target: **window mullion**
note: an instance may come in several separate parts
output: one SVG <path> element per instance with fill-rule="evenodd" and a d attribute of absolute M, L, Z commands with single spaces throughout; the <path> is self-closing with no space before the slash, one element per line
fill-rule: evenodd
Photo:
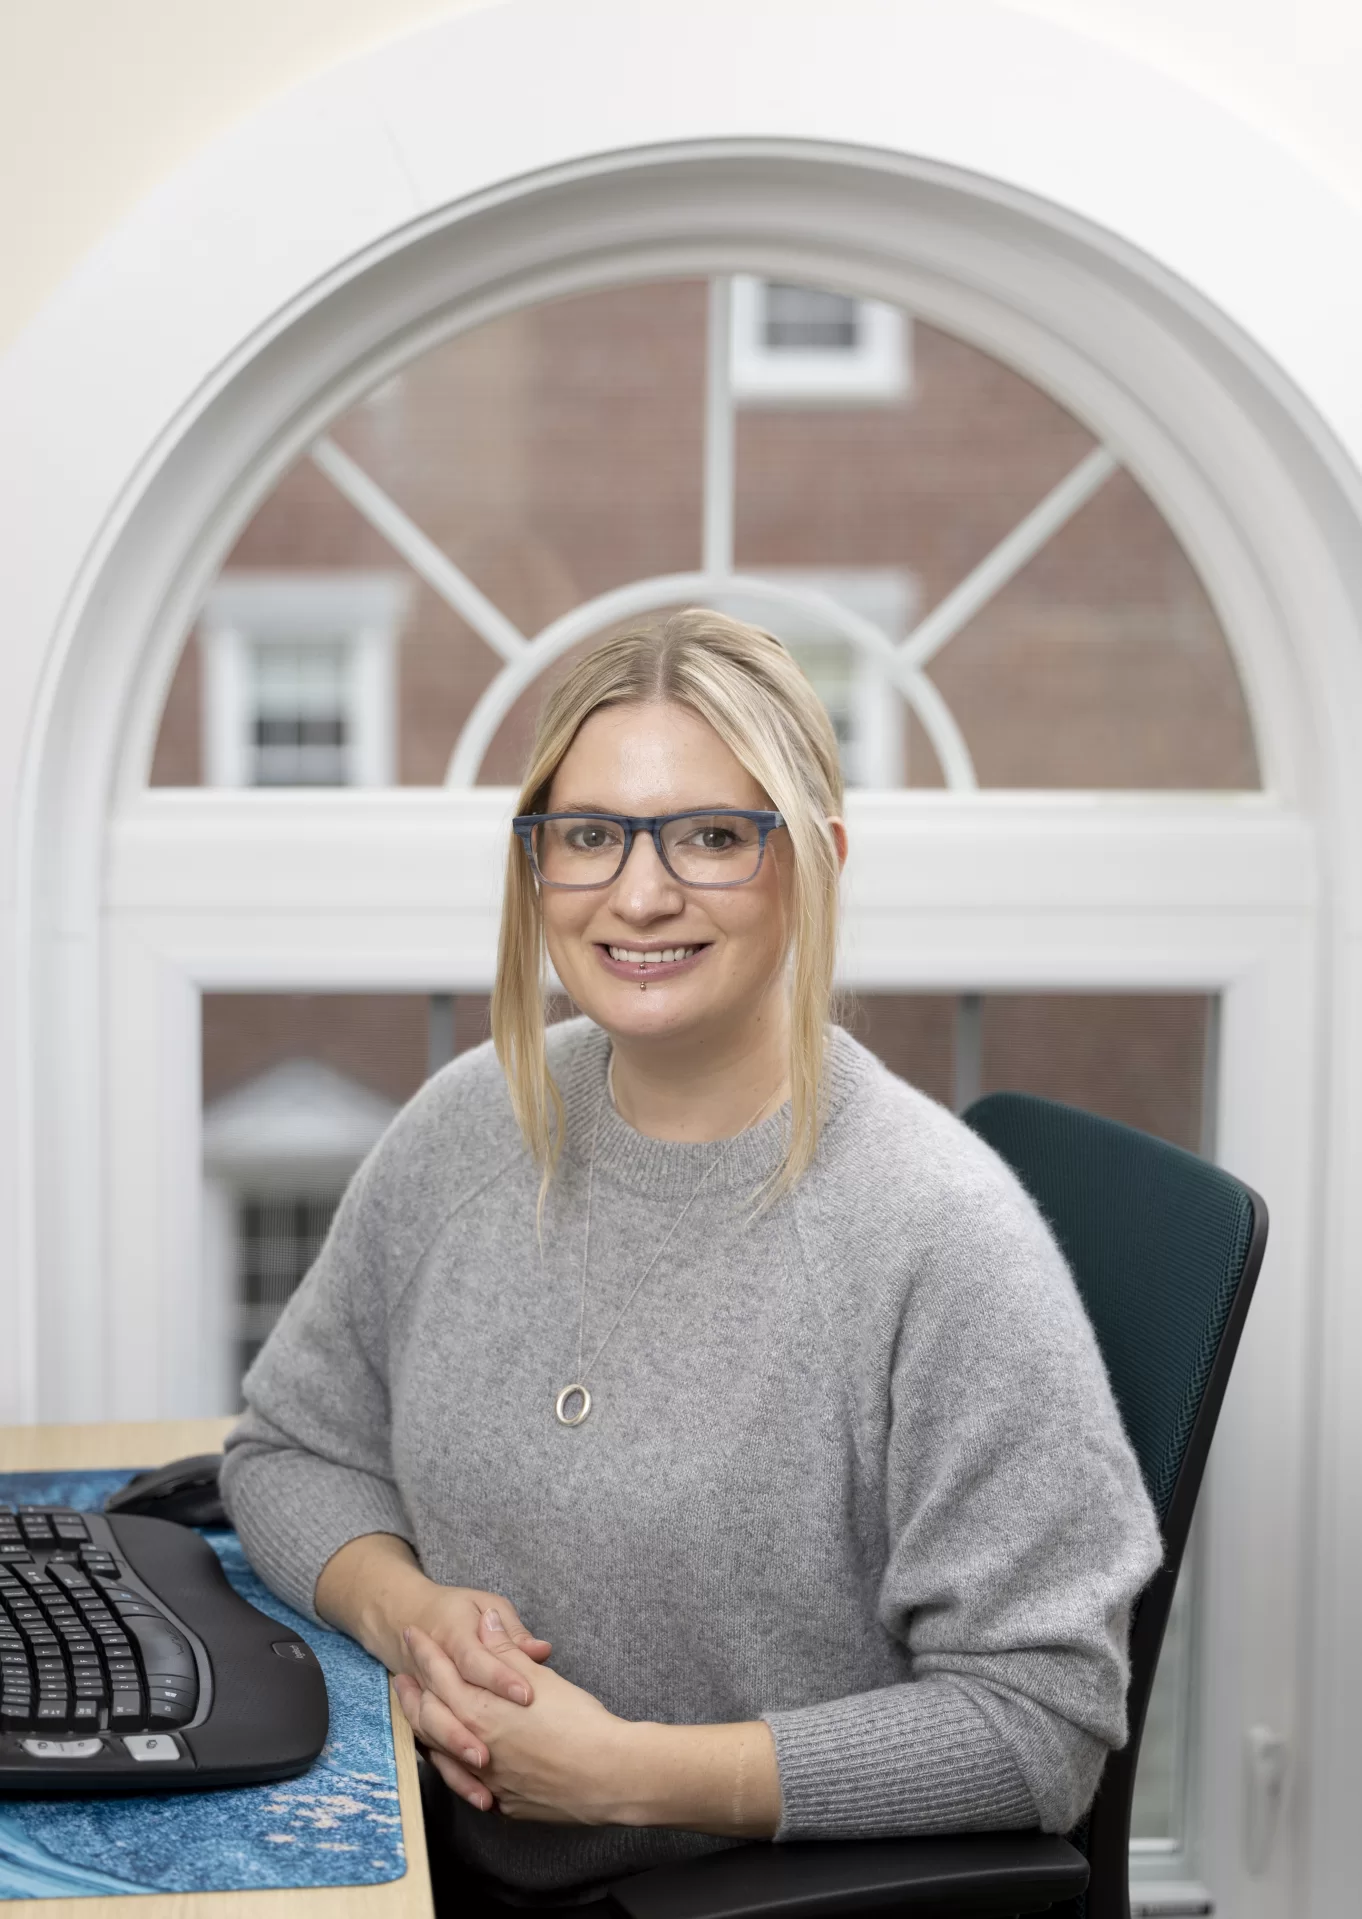
<path fill-rule="evenodd" d="M 704 440 L 702 570 L 711 575 L 731 573 L 734 559 L 735 457 L 734 411 L 731 376 L 731 325 L 732 277 L 718 274 L 710 280 L 707 346 Z"/>

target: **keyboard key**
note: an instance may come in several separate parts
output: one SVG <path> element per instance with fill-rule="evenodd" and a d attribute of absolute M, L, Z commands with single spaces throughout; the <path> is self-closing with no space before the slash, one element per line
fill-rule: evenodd
<path fill-rule="evenodd" d="M 94 1592 L 89 1577 L 76 1563 L 55 1557 L 49 1563 L 49 1570 L 53 1578 L 69 1591 L 81 1590 L 87 1592 Z"/>
<path fill-rule="evenodd" d="M 93 1757 L 103 1750 L 103 1742 L 99 1738 L 64 1740 L 40 1739 L 24 1740 L 23 1749 L 33 1756 L 47 1761 L 78 1760 Z"/>
<path fill-rule="evenodd" d="M 180 1759 L 180 1753 L 173 1738 L 164 1733 L 150 1736 L 128 1736 L 123 1742 L 130 1756 L 135 1760 L 149 1762 L 170 1762 Z"/>
<path fill-rule="evenodd" d="M 142 1702 L 140 1692 L 136 1690 L 115 1690 L 112 1695 L 110 1710 L 110 1724 L 125 1724 L 140 1720 L 143 1715 Z"/>
<path fill-rule="evenodd" d="M 159 1682 L 149 1677 L 147 1685 L 148 1697 L 152 1699 L 162 1699 L 174 1702 L 192 1702 L 197 1693 L 197 1689 L 183 1684 L 177 1685 Z"/>
<path fill-rule="evenodd" d="M 185 1725 L 193 1718 L 194 1706 L 187 1702 L 173 1702 L 162 1700 L 151 1700 L 148 1705 L 146 1717 L 147 1724 L 164 1725 Z"/>
<path fill-rule="evenodd" d="M 69 1713 L 65 1700 L 56 1701 L 40 1698 L 32 1716 L 36 1723 L 44 1723 L 65 1722 Z"/>
<path fill-rule="evenodd" d="M 7 1540 L 0 1543 L 0 1560 L 14 1564 L 20 1563 L 31 1558 L 30 1548 L 24 1544 Z"/>
<path fill-rule="evenodd" d="M 174 1672 L 197 1678 L 197 1667 L 192 1650 L 187 1640 L 165 1621 L 159 1618 L 133 1617 L 127 1621 L 129 1631 L 137 1641 L 146 1670 L 161 1673 Z"/>
<path fill-rule="evenodd" d="M 100 1707 L 100 1701 L 93 1697 L 83 1697 L 75 1700 L 71 1710 L 70 1719 L 75 1723 L 98 1723 Z"/>
<path fill-rule="evenodd" d="M 88 1540 L 89 1535 L 88 1527 L 84 1519 L 74 1513 L 55 1516 L 53 1522 L 53 1531 L 64 1540 Z"/>

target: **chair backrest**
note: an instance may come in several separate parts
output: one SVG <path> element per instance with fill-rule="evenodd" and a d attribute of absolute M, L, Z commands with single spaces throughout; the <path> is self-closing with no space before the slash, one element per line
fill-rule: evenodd
<path fill-rule="evenodd" d="M 1072 1836 L 1089 1857 L 1091 1875 L 1085 1909 L 1103 1919 L 1127 1919 L 1129 1834 L 1136 1764 L 1153 1678 L 1206 1458 L 1266 1241 L 1267 1213 L 1262 1199 L 1236 1178 L 1183 1150 L 1117 1123 L 1029 1094 L 997 1093 L 977 1101 L 963 1118 L 1014 1170 L 1052 1228 L 1070 1266 L 1095 1329 L 1122 1416 L 1161 1524 L 1165 1561 L 1138 1601 L 1132 1628 L 1128 1744 L 1109 1761 L 1084 1832 Z"/>

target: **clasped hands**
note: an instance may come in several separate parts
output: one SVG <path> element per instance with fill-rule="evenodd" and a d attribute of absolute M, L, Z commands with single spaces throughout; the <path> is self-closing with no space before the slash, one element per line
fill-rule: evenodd
<path fill-rule="evenodd" d="M 478 1810 L 555 1824 L 654 1826 L 752 1838 L 772 1838 L 782 1818 L 779 1773 L 771 1728 L 761 1720 L 692 1725 L 623 1719 L 546 1664 L 552 1644 L 529 1632 L 508 1600 L 490 1591 L 438 1585 L 423 1573 L 409 1544 L 396 1534 L 360 1534 L 335 1552 L 316 1581 L 315 1604 L 319 1616 L 353 1636 L 388 1667 L 403 1711 L 445 1783 Z"/>
<path fill-rule="evenodd" d="M 395 1673 L 394 1683 L 404 1714 L 446 1784 L 480 1811 L 496 1809 L 509 1818 L 592 1825 L 630 1822 L 624 1800 L 628 1769 L 625 1752 L 630 1724 L 610 1713 L 599 1700 L 546 1666 L 552 1644 L 528 1632 L 505 1600 L 483 1606 L 490 1596 L 449 1591 L 439 1639 L 415 1624 L 402 1633 L 411 1670 Z"/>

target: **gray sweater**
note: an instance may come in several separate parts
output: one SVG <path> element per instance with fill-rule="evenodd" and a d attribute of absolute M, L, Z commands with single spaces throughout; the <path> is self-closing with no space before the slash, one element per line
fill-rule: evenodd
<path fill-rule="evenodd" d="M 776 1742 L 784 1840 L 1074 1824 L 1090 1801 L 1107 1749 L 1124 1742 L 1128 1610 L 1160 1558 L 1155 1522 L 1072 1279 L 1042 1219 L 1003 1163 L 948 1112 L 891 1074 L 843 1030 L 829 1036 L 829 1112 L 815 1163 L 794 1193 L 754 1219 L 753 1188 L 779 1161 L 788 1110 L 721 1146 L 658 1141 L 635 1132 L 603 1097 L 609 1044 L 581 1018 L 551 1030 L 549 1062 L 567 1103 L 567 1146 L 535 1241 L 537 1183 L 490 1046 L 462 1056 L 433 1079 L 398 1117 L 350 1185 L 322 1254 L 246 1378 L 248 1410 L 228 1441 L 224 1495 L 251 1560 L 279 1595 L 308 1615 L 322 1566 L 347 1540 L 377 1530 L 403 1536 L 434 1580 L 502 1592 L 532 1630 L 554 1641 L 553 1667 L 625 1718 L 697 1724 L 764 1718 Z M 471 1862 L 522 1888 L 568 1887 L 734 1843 L 668 1829 L 586 1828 L 513 1821 L 451 1801 L 457 1846 Z M 594 1408 L 575 1429 L 555 1421 L 555 1394 L 575 1377 L 587 1162 L 598 1116 L 585 1348 L 588 1361 L 709 1164 L 719 1162 L 587 1378 Z"/>

